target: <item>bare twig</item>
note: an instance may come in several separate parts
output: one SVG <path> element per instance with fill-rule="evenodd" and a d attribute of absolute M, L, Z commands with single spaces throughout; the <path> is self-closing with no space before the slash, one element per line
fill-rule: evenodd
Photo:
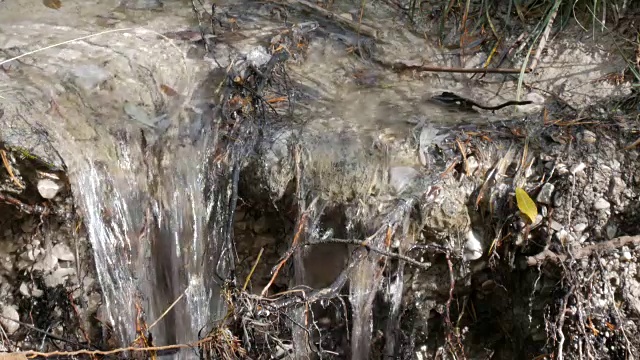
<path fill-rule="evenodd" d="M 294 252 L 297 247 L 301 234 L 306 224 L 306 221 L 308 217 L 308 213 L 306 211 L 302 216 L 298 225 L 298 227 L 293 239 L 291 247 L 287 252 L 284 258 L 278 263 L 274 269 L 272 277 L 268 283 L 261 292 L 261 296 L 265 296 L 268 290 L 273 283 L 277 277 L 280 270 L 288 260 Z"/>
<path fill-rule="evenodd" d="M 398 61 L 394 63 L 388 63 L 377 60 L 378 63 L 393 70 L 398 71 L 413 70 L 415 71 L 428 72 L 463 73 L 473 73 L 488 74 L 492 73 L 505 74 L 516 74 L 521 72 L 521 69 L 503 68 L 468 68 L 446 67 L 417 64 L 408 64 Z M 524 73 L 529 73 L 531 69 L 526 69 Z"/>
<path fill-rule="evenodd" d="M 0 156 L 1 154 L 3 164 L 9 175 L 12 181 L 21 189 L 25 189 L 25 186 L 19 181 L 15 175 L 9 162 L 6 155 L 6 151 L 4 150 L 0 150 Z"/>
<path fill-rule="evenodd" d="M 10 195 L 0 193 L 0 202 L 2 202 L 13 205 L 19 208 L 23 212 L 30 214 L 35 214 L 48 215 L 50 210 L 46 206 L 40 205 L 32 205 L 26 204 L 14 197 Z"/>
<path fill-rule="evenodd" d="M 561 304 L 560 309 L 559 319 L 556 330 L 558 334 L 559 339 L 558 343 L 557 360 L 563 360 L 563 348 L 565 337 L 562 329 L 564 325 L 565 318 L 565 314 L 567 309 L 568 302 L 568 298 L 572 295 L 573 291 L 573 287 L 564 297 Z"/>
<path fill-rule="evenodd" d="M 573 252 L 573 258 L 578 259 L 587 257 L 597 252 L 597 253 L 610 251 L 626 245 L 640 245 L 640 235 L 634 236 L 623 236 L 607 241 L 586 246 Z M 547 249 L 536 255 L 525 257 L 526 266 L 537 266 L 542 264 L 546 261 L 558 264 L 567 260 L 568 255 L 555 253 Z"/>
<path fill-rule="evenodd" d="M 31 330 L 35 331 L 44 335 L 49 338 L 57 340 L 62 341 L 71 345 L 78 346 L 76 347 L 80 348 L 84 347 L 78 342 L 61 337 L 36 327 L 30 324 L 17 320 L 4 316 L 0 314 L 0 318 L 2 318 L 14 322 Z M 90 347 L 95 348 L 90 344 L 87 345 Z"/>
<path fill-rule="evenodd" d="M 255 270 L 260 260 L 264 250 L 264 247 L 262 247 L 253 266 L 252 267 L 250 273 L 248 274 L 242 289 L 243 291 L 246 290 L 246 289 Z"/>
<path fill-rule="evenodd" d="M 46 357 L 44 358 L 52 357 L 67 356 L 90 355 L 112 355 L 127 352 L 149 352 L 173 350 L 177 350 L 187 348 L 194 348 L 208 343 L 215 339 L 212 337 L 209 337 L 193 343 L 150 347 L 128 347 L 105 351 L 99 350 L 89 350 L 67 351 L 42 352 L 32 351 L 17 353 L 26 356 L 27 358 Z"/>

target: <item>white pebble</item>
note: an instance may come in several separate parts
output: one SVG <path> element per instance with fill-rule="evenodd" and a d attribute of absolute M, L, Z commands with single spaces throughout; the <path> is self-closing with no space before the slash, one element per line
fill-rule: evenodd
<path fill-rule="evenodd" d="M 593 206 L 594 210 L 600 210 L 609 209 L 610 207 L 610 203 L 603 198 L 600 198 L 595 202 Z"/>
<path fill-rule="evenodd" d="M 57 183 L 52 180 L 48 179 L 43 179 L 38 182 L 37 187 L 38 191 L 43 198 L 48 199 L 53 199 L 57 194 L 61 187 Z"/>

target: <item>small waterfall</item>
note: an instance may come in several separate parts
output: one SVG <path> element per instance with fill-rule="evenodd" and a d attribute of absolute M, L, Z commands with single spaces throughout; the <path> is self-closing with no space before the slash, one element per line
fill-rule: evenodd
<path fill-rule="evenodd" d="M 373 305 L 376 294 L 384 278 L 383 274 L 387 260 L 384 256 L 370 251 L 369 255 L 361 262 L 351 278 L 350 293 L 349 298 L 352 307 L 351 360 L 362 360 L 370 358 L 373 323 Z M 398 228 L 402 229 L 401 237 L 406 235 L 407 220 L 412 210 L 415 200 L 402 200 L 385 216 L 381 216 L 381 221 L 371 223 L 381 226 L 373 235 L 369 237 L 368 243 L 371 247 L 388 250 L 394 240 Z M 392 316 L 397 315 L 400 298 L 396 296 L 393 300 Z M 402 281 L 401 276 L 403 272 L 399 271 L 397 281 Z M 398 292 L 401 296 L 401 286 Z M 391 321 L 396 321 L 392 318 Z"/>
<path fill-rule="evenodd" d="M 20 61 L 38 66 L 18 66 L 6 80 L 12 96 L 6 95 L 5 118 L 14 119 L 11 131 L 43 135 L 36 145 L 49 144 L 66 165 L 75 200 L 90 240 L 107 315 L 114 327 L 113 331 L 122 346 L 166 345 L 191 343 L 208 334 L 225 310 L 219 288 L 234 266 L 232 221 L 237 197 L 237 185 L 241 163 L 252 148 L 253 126 L 239 126 L 228 145 L 220 139 L 219 118 L 209 104 L 212 95 L 208 81 L 220 84 L 221 76 L 214 79 L 210 69 L 192 68 L 182 52 L 171 42 L 158 40 L 156 32 L 141 29 L 94 35 L 78 30 L 79 40 L 61 44 L 52 50 L 33 53 Z M 50 27 L 51 36 L 69 39 L 69 29 L 65 27 Z M 151 42 L 161 56 L 151 56 L 138 48 L 147 48 Z M 186 359 L 194 358 L 194 351 L 185 351 L 176 356 Z M 191 79 L 195 76 L 203 76 L 196 89 Z"/>
<path fill-rule="evenodd" d="M 212 178 L 208 163 L 207 141 L 202 141 L 202 147 L 185 150 L 166 146 L 172 139 L 164 139 L 155 143 L 179 152 L 171 156 L 178 160 L 180 155 L 198 160 L 192 162 L 170 161 L 175 167 L 146 169 L 148 178 L 134 172 L 128 161 L 121 161 L 108 169 L 103 169 L 88 160 L 88 168 L 76 180 L 76 187 L 94 253 L 95 260 L 108 311 L 123 344 L 130 344 L 139 338 L 136 328 L 143 321 L 148 325 L 158 321 L 151 331 L 155 345 L 193 342 L 197 340 L 199 331 L 207 331 L 212 327 L 211 320 L 217 317 L 222 309 L 218 293 L 219 281 L 215 283 L 214 274 L 224 239 L 220 234 L 228 231 L 230 213 L 219 205 L 235 195 L 233 190 L 215 187 L 222 182 Z M 156 157 L 163 156 L 160 152 L 151 151 L 146 154 L 148 163 L 161 162 Z M 212 204 L 209 195 L 214 193 L 217 198 Z"/>

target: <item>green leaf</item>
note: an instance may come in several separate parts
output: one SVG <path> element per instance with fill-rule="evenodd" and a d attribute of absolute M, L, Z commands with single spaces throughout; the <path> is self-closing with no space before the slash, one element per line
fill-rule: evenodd
<path fill-rule="evenodd" d="M 516 196 L 517 205 L 521 213 L 530 223 L 534 222 L 538 214 L 537 207 L 535 203 L 523 188 L 516 188 L 515 192 Z"/>

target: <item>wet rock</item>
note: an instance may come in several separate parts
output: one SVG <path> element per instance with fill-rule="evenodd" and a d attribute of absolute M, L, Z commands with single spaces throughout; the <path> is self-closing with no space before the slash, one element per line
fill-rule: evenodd
<path fill-rule="evenodd" d="M 53 199 L 57 194 L 61 188 L 56 182 L 50 179 L 43 179 L 38 181 L 37 188 L 39 193 L 43 198 L 48 199 Z"/>
<path fill-rule="evenodd" d="M 74 83 L 79 87 L 85 90 L 89 91 L 93 90 L 111 77 L 111 74 L 102 67 L 92 64 L 87 65 L 82 65 L 71 68 L 71 73 Z"/>
<path fill-rule="evenodd" d="M 67 245 L 63 243 L 59 243 L 54 246 L 51 250 L 52 255 L 56 257 L 58 260 L 67 261 L 74 261 L 75 258 L 73 253 L 71 250 Z"/>
<path fill-rule="evenodd" d="M 19 329 L 20 325 L 16 322 L 20 319 L 17 307 L 13 305 L 3 305 L 0 319 L 0 323 L 8 335 L 12 335 Z"/>
<path fill-rule="evenodd" d="M 254 66 L 259 67 L 265 64 L 269 61 L 271 57 L 263 46 L 255 47 L 248 52 L 246 56 L 246 60 Z"/>
<path fill-rule="evenodd" d="M 593 208 L 595 210 L 600 210 L 609 209 L 610 207 L 610 203 L 603 198 L 600 198 L 594 203 Z"/>
<path fill-rule="evenodd" d="M 554 184 L 549 183 L 545 183 L 542 187 L 536 199 L 539 203 L 546 204 L 551 204 L 552 200 L 552 195 L 555 188 Z"/>
<path fill-rule="evenodd" d="M 484 251 L 481 240 L 474 231 L 468 231 L 466 238 L 466 242 L 464 247 L 463 260 L 468 261 L 476 260 L 482 257 Z"/>

